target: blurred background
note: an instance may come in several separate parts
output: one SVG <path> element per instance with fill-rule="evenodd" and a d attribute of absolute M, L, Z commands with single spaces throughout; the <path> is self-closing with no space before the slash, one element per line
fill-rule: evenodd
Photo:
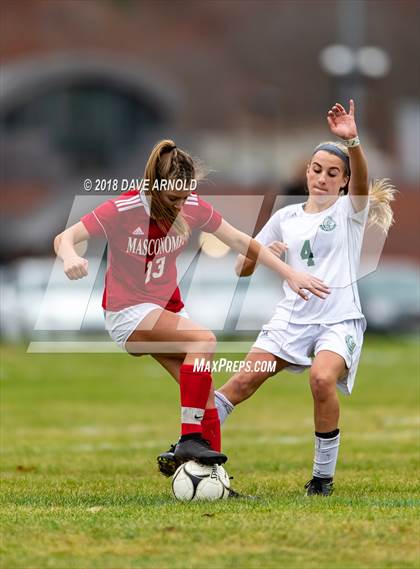
<path fill-rule="evenodd" d="M 233 1 L 28 0 L 4 2 L 1 11 L 1 43 L 0 122 L 1 148 L 0 213 L 1 333 L 5 340 L 18 341 L 32 335 L 42 305 L 44 333 L 95 333 L 106 339 L 100 305 L 104 263 L 99 261 L 93 279 L 75 290 L 74 283 L 50 280 L 54 262 L 52 240 L 66 225 L 76 197 L 86 195 L 82 182 L 87 178 L 140 178 L 152 145 L 161 137 L 169 137 L 204 161 L 212 172 L 200 190 L 236 226 L 255 234 L 276 208 L 303 197 L 305 164 L 315 144 L 330 137 L 325 117 L 329 106 L 338 100 L 347 106 L 350 96 L 356 100 L 359 129 L 369 163 L 370 177 L 390 177 L 400 192 L 394 205 L 396 222 L 383 248 L 379 238 L 374 269 L 361 273 L 360 292 L 371 332 L 415 332 L 419 325 L 419 203 L 420 110 L 419 37 L 420 3 L 413 0 L 311 0 Z M 238 283 L 232 269 L 235 257 L 214 243 L 208 243 L 190 267 L 181 270 L 186 305 L 192 317 L 222 334 L 256 331 L 270 316 L 279 297 L 279 283 L 263 271 Z M 81 318 L 74 315 L 80 305 L 84 310 Z"/>

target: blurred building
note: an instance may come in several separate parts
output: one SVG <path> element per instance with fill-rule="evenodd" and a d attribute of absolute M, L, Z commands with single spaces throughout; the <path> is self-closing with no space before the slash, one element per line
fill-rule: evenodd
<path fill-rule="evenodd" d="M 66 222 L 74 196 L 83 193 L 83 180 L 87 177 L 141 177 L 145 157 L 156 138 L 169 135 L 205 160 L 214 172 L 213 192 L 235 195 L 248 192 L 267 194 L 264 215 L 268 216 L 276 195 L 291 179 L 296 163 L 309 153 L 315 144 L 328 136 L 325 120 L 326 109 L 339 96 L 357 96 L 372 176 L 391 176 L 402 192 L 395 206 L 397 225 L 386 245 L 386 253 L 411 257 L 418 255 L 419 102 L 419 74 L 407 73 L 407 62 L 419 53 L 420 41 L 418 33 L 419 3 L 408 0 L 347 1 L 315 0 L 193 2 L 195 1 L 65 0 L 58 1 L 28 0 L 24 2 L 7 2 L 2 9 L 2 68 L 0 97 L 1 175 L 0 185 L 2 233 L 0 253 L 4 262 L 22 254 L 37 254 L 51 251 L 51 238 Z M 328 45 L 346 42 L 353 48 L 369 45 L 380 46 L 390 61 L 388 73 L 375 77 L 354 72 L 335 78 L 320 66 L 320 52 Z"/>

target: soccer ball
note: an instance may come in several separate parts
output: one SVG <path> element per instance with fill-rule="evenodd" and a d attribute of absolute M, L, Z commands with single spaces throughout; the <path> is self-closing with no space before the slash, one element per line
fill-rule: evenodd
<path fill-rule="evenodd" d="M 172 479 L 172 490 L 175 498 L 181 501 L 204 500 L 213 500 L 226 499 L 229 494 L 230 481 L 227 473 L 223 467 L 219 465 L 203 465 L 191 460 L 178 467 Z"/>

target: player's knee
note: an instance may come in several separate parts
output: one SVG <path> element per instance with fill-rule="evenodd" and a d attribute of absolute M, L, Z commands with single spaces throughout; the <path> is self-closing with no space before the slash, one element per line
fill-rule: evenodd
<path fill-rule="evenodd" d="M 214 348 L 215 349 L 217 345 L 217 339 L 215 335 L 212 331 L 208 330 L 205 331 L 206 337 L 206 342 L 208 342 L 210 346 L 213 346 Z"/>
<path fill-rule="evenodd" d="M 310 384 L 312 393 L 314 399 L 321 401 L 328 399 L 333 392 L 334 394 L 336 383 L 336 379 L 334 375 L 329 373 L 328 371 L 315 370 L 310 373 Z"/>
<path fill-rule="evenodd" d="M 215 335 L 212 331 L 208 330 L 204 330 L 204 336 L 203 341 L 207 348 L 208 352 L 209 353 L 213 353 L 216 351 L 217 343 L 217 339 Z"/>
<path fill-rule="evenodd" d="M 188 336 L 187 340 L 186 353 L 192 351 L 196 353 L 201 353 L 212 354 L 216 351 L 217 343 L 217 339 L 215 335 L 212 331 L 205 329 L 198 331 L 192 331 Z"/>

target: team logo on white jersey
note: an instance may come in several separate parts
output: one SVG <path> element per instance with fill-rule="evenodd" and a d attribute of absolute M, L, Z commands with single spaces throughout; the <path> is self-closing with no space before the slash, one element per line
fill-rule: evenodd
<path fill-rule="evenodd" d="M 144 233 L 141 227 L 139 226 L 131 233 L 134 235 L 143 235 Z"/>
<path fill-rule="evenodd" d="M 348 352 L 349 350 L 350 355 L 352 355 L 356 347 L 356 344 L 354 339 L 352 335 L 346 335 L 345 340 L 347 346 Z"/>
<path fill-rule="evenodd" d="M 329 232 L 335 229 L 336 225 L 336 223 L 334 219 L 330 216 L 327 216 L 323 221 L 320 227 L 323 231 Z"/>

